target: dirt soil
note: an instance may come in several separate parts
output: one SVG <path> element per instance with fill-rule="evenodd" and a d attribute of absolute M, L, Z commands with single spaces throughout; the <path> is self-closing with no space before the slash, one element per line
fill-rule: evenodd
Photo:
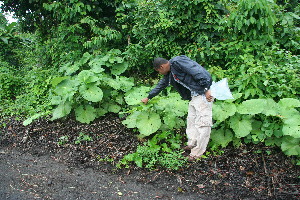
<path fill-rule="evenodd" d="M 177 171 L 173 171 L 165 169 L 150 170 L 133 167 L 126 169 L 119 169 L 114 166 L 124 155 L 134 152 L 139 142 L 133 131 L 123 126 L 120 119 L 114 115 L 109 115 L 95 121 L 88 125 L 79 123 L 72 119 L 53 121 L 42 119 L 24 127 L 20 121 L 14 119 L 2 121 L 0 131 L 0 199 L 21 200 L 44 199 L 72 200 L 79 199 L 87 200 L 104 199 L 174 199 L 178 200 L 221 199 L 300 199 L 300 169 L 293 162 L 294 158 L 285 156 L 278 148 L 251 145 L 238 148 L 229 147 L 223 150 L 223 154 L 188 163 L 185 167 Z M 91 136 L 92 141 L 82 141 L 78 144 L 74 144 L 80 133 Z M 69 136 L 64 145 L 59 143 L 61 136 Z"/>

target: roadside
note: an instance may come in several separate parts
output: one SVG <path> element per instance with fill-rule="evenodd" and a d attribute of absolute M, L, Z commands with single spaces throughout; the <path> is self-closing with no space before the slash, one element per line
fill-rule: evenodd
<path fill-rule="evenodd" d="M 299 166 L 293 165 L 293 158 L 285 156 L 279 149 L 272 147 L 266 147 L 257 145 L 243 146 L 237 149 L 232 147 L 224 149 L 221 155 L 211 156 L 192 163 L 177 171 L 172 171 L 164 169 L 150 170 L 133 167 L 126 169 L 118 169 L 113 165 L 125 155 L 134 151 L 139 142 L 130 129 L 124 127 L 116 116 L 111 115 L 96 121 L 88 125 L 79 123 L 71 119 L 53 122 L 45 119 L 39 120 L 28 126 L 24 127 L 21 122 L 12 119 L 5 122 L 5 126 L 0 129 L 0 199 L 18 200 L 45 199 L 84 200 L 89 199 L 93 200 L 98 199 L 174 199 L 178 200 L 223 199 L 287 199 L 291 200 L 300 198 L 300 191 Z M 74 142 L 80 133 L 88 134 L 93 140 L 74 145 Z M 69 142 L 63 145 L 57 144 L 62 136 L 67 137 Z M 97 158 L 102 157 L 101 163 Z M 115 160 L 111 164 L 109 160 Z"/>
<path fill-rule="evenodd" d="M 155 188 L 149 184 L 136 183 L 134 180 L 126 181 L 126 177 L 118 175 L 103 172 L 89 168 L 70 167 L 56 160 L 55 156 L 34 156 L 28 153 L 22 153 L 13 148 L 2 148 L 0 150 L 0 199 L 21 200 L 44 199 L 62 199 L 66 200 L 85 199 L 83 200 L 92 199 L 150 199 L 201 199 L 201 196 L 193 194 L 179 194 Z"/>

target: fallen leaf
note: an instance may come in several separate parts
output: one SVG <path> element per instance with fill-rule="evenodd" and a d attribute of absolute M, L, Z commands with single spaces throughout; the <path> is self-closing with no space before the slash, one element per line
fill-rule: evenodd
<path fill-rule="evenodd" d="M 248 171 L 247 170 L 246 175 L 250 176 L 254 175 L 254 172 L 252 171 Z"/>
<path fill-rule="evenodd" d="M 123 195 L 122 192 L 118 192 L 118 195 L 121 196 Z"/>
<path fill-rule="evenodd" d="M 204 188 L 206 186 L 203 184 L 198 184 L 197 187 L 200 188 Z"/>
<path fill-rule="evenodd" d="M 221 181 L 217 180 L 210 180 L 210 183 L 216 185 L 220 184 Z"/>

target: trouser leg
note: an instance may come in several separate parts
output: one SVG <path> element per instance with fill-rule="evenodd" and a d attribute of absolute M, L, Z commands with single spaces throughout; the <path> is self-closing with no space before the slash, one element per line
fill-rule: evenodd
<path fill-rule="evenodd" d="M 212 104 L 211 102 L 207 102 L 206 98 L 202 96 L 197 96 L 192 99 L 189 105 L 189 111 L 188 116 L 187 129 L 188 145 L 190 145 L 195 146 L 195 147 L 191 149 L 191 156 L 201 156 L 206 150 L 209 140 L 211 131 L 212 121 Z"/>
<path fill-rule="evenodd" d="M 198 129 L 199 133 L 197 140 L 197 144 L 191 151 L 190 155 L 196 157 L 198 157 L 204 154 L 210 138 L 211 128 L 212 127 L 209 126 L 205 127 L 201 127 Z"/>
<path fill-rule="evenodd" d="M 192 104 L 191 105 L 192 100 L 189 104 L 187 120 L 187 127 L 186 131 L 187 137 L 188 140 L 187 145 L 191 147 L 196 146 L 197 141 L 196 138 L 197 132 L 198 132 L 195 125 L 196 114 L 196 110 Z"/>

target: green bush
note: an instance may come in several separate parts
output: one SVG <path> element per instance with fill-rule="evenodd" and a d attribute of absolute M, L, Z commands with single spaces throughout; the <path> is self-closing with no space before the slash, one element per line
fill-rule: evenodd
<path fill-rule="evenodd" d="M 182 141 L 182 136 L 170 131 L 167 131 L 156 134 L 146 142 L 142 145 L 138 145 L 136 152 L 126 155 L 118 164 L 119 168 L 123 166 L 128 167 L 132 162 L 139 167 L 143 167 L 154 170 L 153 169 L 161 167 L 173 170 L 177 170 L 184 166 L 187 162 L 187 158 L 183 156 L 183 150 L 180 150 L 180 145 Z"/>
<path fill-rule="evenodd" d="M 1 56 L 0 59 L 0 99 L 1 101 L 8 100 L 15 100 L 17 95 L 22 91 L 22 88 L 23 84 L 21 80 L 22 78 L 17 75 L 17 71 L 12 68 L 9 64 L 1 59 Z"/>

